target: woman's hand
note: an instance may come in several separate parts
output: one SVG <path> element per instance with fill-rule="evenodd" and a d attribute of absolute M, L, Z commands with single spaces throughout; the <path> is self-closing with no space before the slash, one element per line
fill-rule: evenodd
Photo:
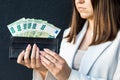
<path fill-rule="evenodd" d="M 26 50 L 24 50 L 19 55 L 17 60 L 17 63 L 26 66 L 27 68 L 32 68 L 33 69 L 39 70 L 39 73 L 40 71 L 43 71 L 47 69 L 41 64 L 41 61 L 40 61 L 40 51 L 36 44 L 33 45 L 33 47 L 31 48 L 31 45 L 29 44 L 27 47 Z M 32 48 L 32 53 L 30 54 L 30 52 Z M 31 56 L 30 56 L 31 55 Z"/>
<path fill-rule="evenodd" d="M 40 54 L 42 64 L 54 75 L 54 78 L 55 76 L 57 80 L 67 80 L 68 79 L 71 72 L 71 70 L 69 66 L 67 64 L 65 60 L 56 53 L 48 49 L 44 49 L 44 51 L 40 51 L 41 55 Z"/>

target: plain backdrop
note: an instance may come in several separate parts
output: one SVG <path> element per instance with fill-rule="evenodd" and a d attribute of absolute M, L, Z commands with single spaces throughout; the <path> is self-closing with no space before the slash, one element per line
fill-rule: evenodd
<path fill-rule="evenodd" d="M 16 60 L 10 60 L 8 57 L 9 51 L 9 47 L 10 39 L 9 39 L 11 35 L 7 27 L 7 25 L 23 17 L 28 18 L 33 18 L 46 20 L 50 23 L 51 23 L 60 28 L 61 28 L 61 31 L 58 37 L 56 38 L 59 38 L 59 43 L 60 43 L 64 29 L 68 28 L 70 20 L 71 20 L 72 6 L 72 0 L 0 0 L 0 80 L 31 80 L 32 78 L 32 70 L 28 69 L 27 68 L 16 63 Z"/>

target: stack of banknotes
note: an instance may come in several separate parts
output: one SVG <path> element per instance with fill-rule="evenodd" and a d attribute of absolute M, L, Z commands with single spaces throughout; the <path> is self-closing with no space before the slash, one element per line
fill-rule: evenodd
<path fill-rule="evenodd" d="M 22 18 L 8 25 L 7 26 L 12 36 L 23 37 L 28 37 L 43 38 L 56 38 L 59 33 L 61 29 L 56 27 L 52 24 L 51 24 L 44 20 L 40 19 L 34 19 L 26 18 Z"/>

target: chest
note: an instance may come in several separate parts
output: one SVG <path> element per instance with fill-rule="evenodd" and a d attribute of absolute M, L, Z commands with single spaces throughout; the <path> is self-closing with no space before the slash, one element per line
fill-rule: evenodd
<path fill-rule="evenodd" d="M 92 42 L 93 34 L 91 31 L 87 31 L 84 36 L 81 43 L 79 45 L 79 49 L 85 51 L 83 50 L 87 50 L 87 49 L 91 43 Z"/>

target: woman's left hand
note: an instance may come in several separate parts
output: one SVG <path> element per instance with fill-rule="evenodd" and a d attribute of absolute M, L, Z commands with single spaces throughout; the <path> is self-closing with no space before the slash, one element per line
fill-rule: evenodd
<path fill-rule="evenodd" d="M 57 80 L 67 80 L 68 79 L 71 72 L 71 70 L 69 66 L 68 65 L 65 60 L 56 53 L 48 49 L 44 49 L 44 51 L 40 51 L 41 55 L 40 54 L 42 64 L 50 71 Z"/>

